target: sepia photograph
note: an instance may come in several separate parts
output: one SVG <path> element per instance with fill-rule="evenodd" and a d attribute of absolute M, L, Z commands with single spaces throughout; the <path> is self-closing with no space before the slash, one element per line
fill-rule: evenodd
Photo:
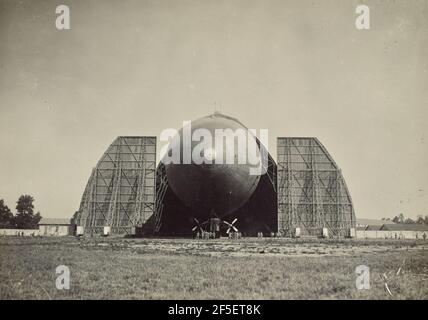
<path fill-rule="evenodd" d="M 165 301 L 158 314 L 196 318 L 232 316 L 268 317 L 268 301 L 299 300 L 428 300 L 428 119 L 428 0 L 0 0 L 0 300 L 114 300 Z"/>

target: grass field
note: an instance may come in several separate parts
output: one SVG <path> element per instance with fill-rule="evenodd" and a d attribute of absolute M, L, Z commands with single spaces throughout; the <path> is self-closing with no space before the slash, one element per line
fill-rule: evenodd
<path fill-rule="evenodd" d="M 249 239 L 231 240 L 227 239 L 209 240 L 169 239 L 79 238 L 8 238 L 0 238 L 0 299 L 428 299 L 428 242 L 407 240 L 330 240 L 308 239 Z M 58 290 L 55 286 L 55 270 L 58 265 L 67 265 L 71 273 L 71 290 Z M 355 268 L 359 265 L 367 265 L 370 269 L 370 290 L 357 290 L 355 283 L 356 277 Z M 385 281 L 391 293 L 386 292 Z"/>

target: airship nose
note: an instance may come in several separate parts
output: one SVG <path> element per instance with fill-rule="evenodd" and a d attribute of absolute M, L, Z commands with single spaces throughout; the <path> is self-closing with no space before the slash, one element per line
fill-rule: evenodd
<path fill-rule="evenodd" d="M 209 116 L 193 122 L 191 127 L 192 133 L 199 128 L 210 132 L 214 138 L 217 129 L 229 129 L 228 137 L 233 136 L 230 144 L 225 143 L 218 147 L 217 142 L 205 148 L 200 149 L 197 143 L 191 143 L 192 163 L 170 163 L 166 165 L 166 173 L 169 185 L 174 193 L 186 206 L 199 213 L 198 217 L 202 218 L 214 215 L 221 218 L 241 207 L 250 198 L 257 186 L 260 179 L 260 175 L 252 175 L 250 169 L 254 165 L 246 161 L 237 161 L 243 156 L 242 151 L 239 147 L 233 134 L 239 130 L 246 132 L 246 128 L 239 123 L 226 117 L 214 116 Z M 170 147 L 177 154 L 181 154 L 181 160 L 185 149 L 183 146 L 183 130 L 179 134 L 179 139 Z M 230 154 L 232 159 L 228 158 Z"/>

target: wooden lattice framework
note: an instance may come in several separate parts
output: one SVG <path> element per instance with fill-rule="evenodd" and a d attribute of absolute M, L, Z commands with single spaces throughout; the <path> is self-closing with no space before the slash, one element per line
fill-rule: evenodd
<path fill-rule="evenodd" d="M 166 193 L 168 189 L 168 183 L 165 166 L 161 161 L 158 166 L 156 174 L 156 191 L 155 214 L 155 222 L 154 233 L 158 233 L 162 225 L 162 216 L 164 204 L 163 204 Z"/>
<path fill-rule="evenodd" d="M 278 231 L 285 236 L 291 236 L 296 228 L 300 228 L 303 235 L 320 235 L 323 228 L 327 228 L 330 236 L 346 236 L 351 228 L 355 228 L 355 214 L 350 194 L 343 177 L 340 169 L 322 144 L 315 138 L 280 137 L 277 141 L 278 217 Z"/>
<path fill-rule="evenodd" d="M 104 226 L 110 226 L 112 234 L 135 234 L 144 224 L 154 212 L 155 202 L 156 156 L 156 137 L 141 137 L 128 136 L 117 138 L 109 147 L 93 170 L 85 189 L 76 219 L 76 225 L 84 227 L 84 234 L 99 234 L 103 233 Z"/>

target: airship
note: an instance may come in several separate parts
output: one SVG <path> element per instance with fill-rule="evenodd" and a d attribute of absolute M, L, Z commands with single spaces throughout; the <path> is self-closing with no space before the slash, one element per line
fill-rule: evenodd
<path fill-rule="evenodd" d="M 256 191 L 265 172 L 254 170 L 263 166 L 263 156 L 268 153 L 261 151 L 260 141 L 252 132 L 236 119 L 217 112 L 213 114 L 197 119 L 180 129 L 170 144 L 168 151 L 161 163 L 165 166 L 164 170 L 169 189 L 184 209 L 180 210 L 184 216 L 194 224 L 192 231 L 201 231 L 206 229 L 215 232 L 218 236 L 221 232 L 221 226 L 225 227 L 226 233 L 238 231 L 237 225 L 241 224 L 242 209 L 249 201 Z M 175 157 L 175 162 L 170 160 Z"/>

